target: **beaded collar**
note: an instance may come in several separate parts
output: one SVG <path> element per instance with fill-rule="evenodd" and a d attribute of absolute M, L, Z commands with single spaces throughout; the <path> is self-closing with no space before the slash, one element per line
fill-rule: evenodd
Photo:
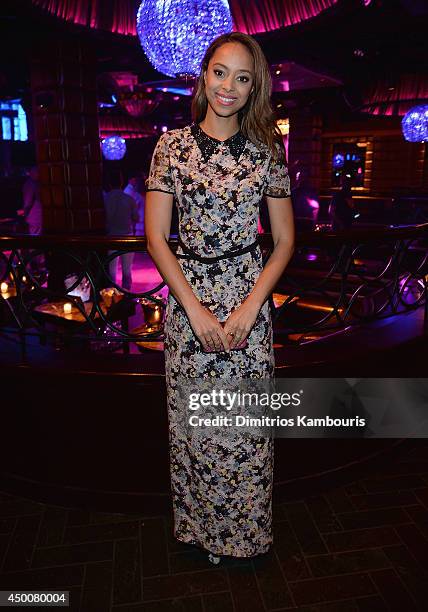
<path fill-rule="evenodd" d="M 230 152 L 237 161 L 238 161 L 246 145 L 246 138 L 240 130 L 229 138 L 223 141 L 218 140 L 206 134 L 198 124 L 194 123 L 190 126 L 191 132 L 197 143 L 200 149 L 202 154 L 206 161 L 213 155 L 222 144 L 228 146 Z"/>

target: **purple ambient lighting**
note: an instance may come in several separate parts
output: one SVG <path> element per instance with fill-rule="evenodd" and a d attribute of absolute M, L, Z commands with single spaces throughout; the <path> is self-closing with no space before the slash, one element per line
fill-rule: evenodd
<path fill-rule="evenodd" d="M 218 35 L 231 32 L 233 27 L 231 14 L 227 0 L 170 0 L 164 3 L 157 0 L 142 0 L 137 13 L 136 29 L 143 49 L 153 66 L 160 72 L 171 77 L 185 76 L 193 76 L 198 74 L 202 59 L 208 46 Z"/>
<path fill-rule="evenodd" d="M 405 114 L 402 120 L 402 129 L 404 137 L 408 142 L 425 142 L 428 138 L 428 104 L 418 106 L 414 107 Z"/>
<path fill-rule="evenodd" d="M 101 141 L 101 146 L 104 157 L 108 160 L 120 160 L 125 156 L 126 152 L 126 142 L 124 138 L 117 136 L 111 136 Z"/>

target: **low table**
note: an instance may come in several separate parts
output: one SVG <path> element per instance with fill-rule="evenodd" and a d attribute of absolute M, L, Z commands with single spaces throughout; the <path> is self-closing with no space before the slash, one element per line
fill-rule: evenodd
<path fill-rule="evenodd" d="M 44 303 L 34 307 L 33 314 L 42 324 L 49 323 L 60 326 L 66 333 L 66 339 L 70 340 L 73 336 L 73 332 L 77 329 L 80 331 L 91 330 L 91 325 L 87 318 L 93 309 L 93 301 L 83 302 L 82 304 L 85 314 L 75 305 L 68 300 L 59 300 L 57 301 Z M 105 304 L 101 303 L 99 305 L 108 322 L 112 323 L 120 321 L 123 330 L 128 332 L 128 319 L 135 314 L 135 302 L 125 298 L 108 308 Z M 99 312 L 96 311 L 92 321 L 100 327 L 105 326 L 105 322 L 101 318 Z M 71 312 L 64 312 L 64 303 L 72 303 Z M 125 353 L 129 353 L 129 343 L 123 342 L 123 349 Z M 88 336 L 87 340 L 92 340 L 96 339 Z"/>

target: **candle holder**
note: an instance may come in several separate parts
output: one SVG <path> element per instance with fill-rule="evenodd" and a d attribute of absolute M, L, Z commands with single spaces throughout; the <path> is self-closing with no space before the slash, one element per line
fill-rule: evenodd
<path fill-rule="evenodd" d="M 145 323 L 140 327 L 141 333 L 150 333 L 157 332 L 162 330 L 165 311 L 166 301 L 162 296 L 153 296 L 159 300 L 156 304 L 155 302 L 146 298 L 140 298 L 138 301 L 142 307 Z"/>
<path fill-rule="evenodd" d="M 4 282 L 2 282 L 0 286 L 0 290 L 2 294 L 8 293 L 9 291 L 9 287 L 8 283 Z"/>
<path fill-rule="evenodd" d="M 113 305 L 119 302 L 124 298 L 124 294 L 117 289 L 113 287 L 108 287 L 110 288 L 105 288 L 100 290 L 100 296 L 103 303 L 108 310 L 112 305 Z"/>

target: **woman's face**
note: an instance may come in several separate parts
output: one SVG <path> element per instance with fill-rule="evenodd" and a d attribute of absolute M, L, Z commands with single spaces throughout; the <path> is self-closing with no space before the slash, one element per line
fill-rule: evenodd
<path fill-rule="evenodd" d="M 253 88 L 254 82 L 254 61 L 251 54 L 243 44 L 235 42 L 229 42 L 224 44 L 216 50 L 209 63 L 207 70 L 204 74 L 205 91 L 209 106 L 218 115 L 224 117 L 231 116 L 244 107 Z"/>

